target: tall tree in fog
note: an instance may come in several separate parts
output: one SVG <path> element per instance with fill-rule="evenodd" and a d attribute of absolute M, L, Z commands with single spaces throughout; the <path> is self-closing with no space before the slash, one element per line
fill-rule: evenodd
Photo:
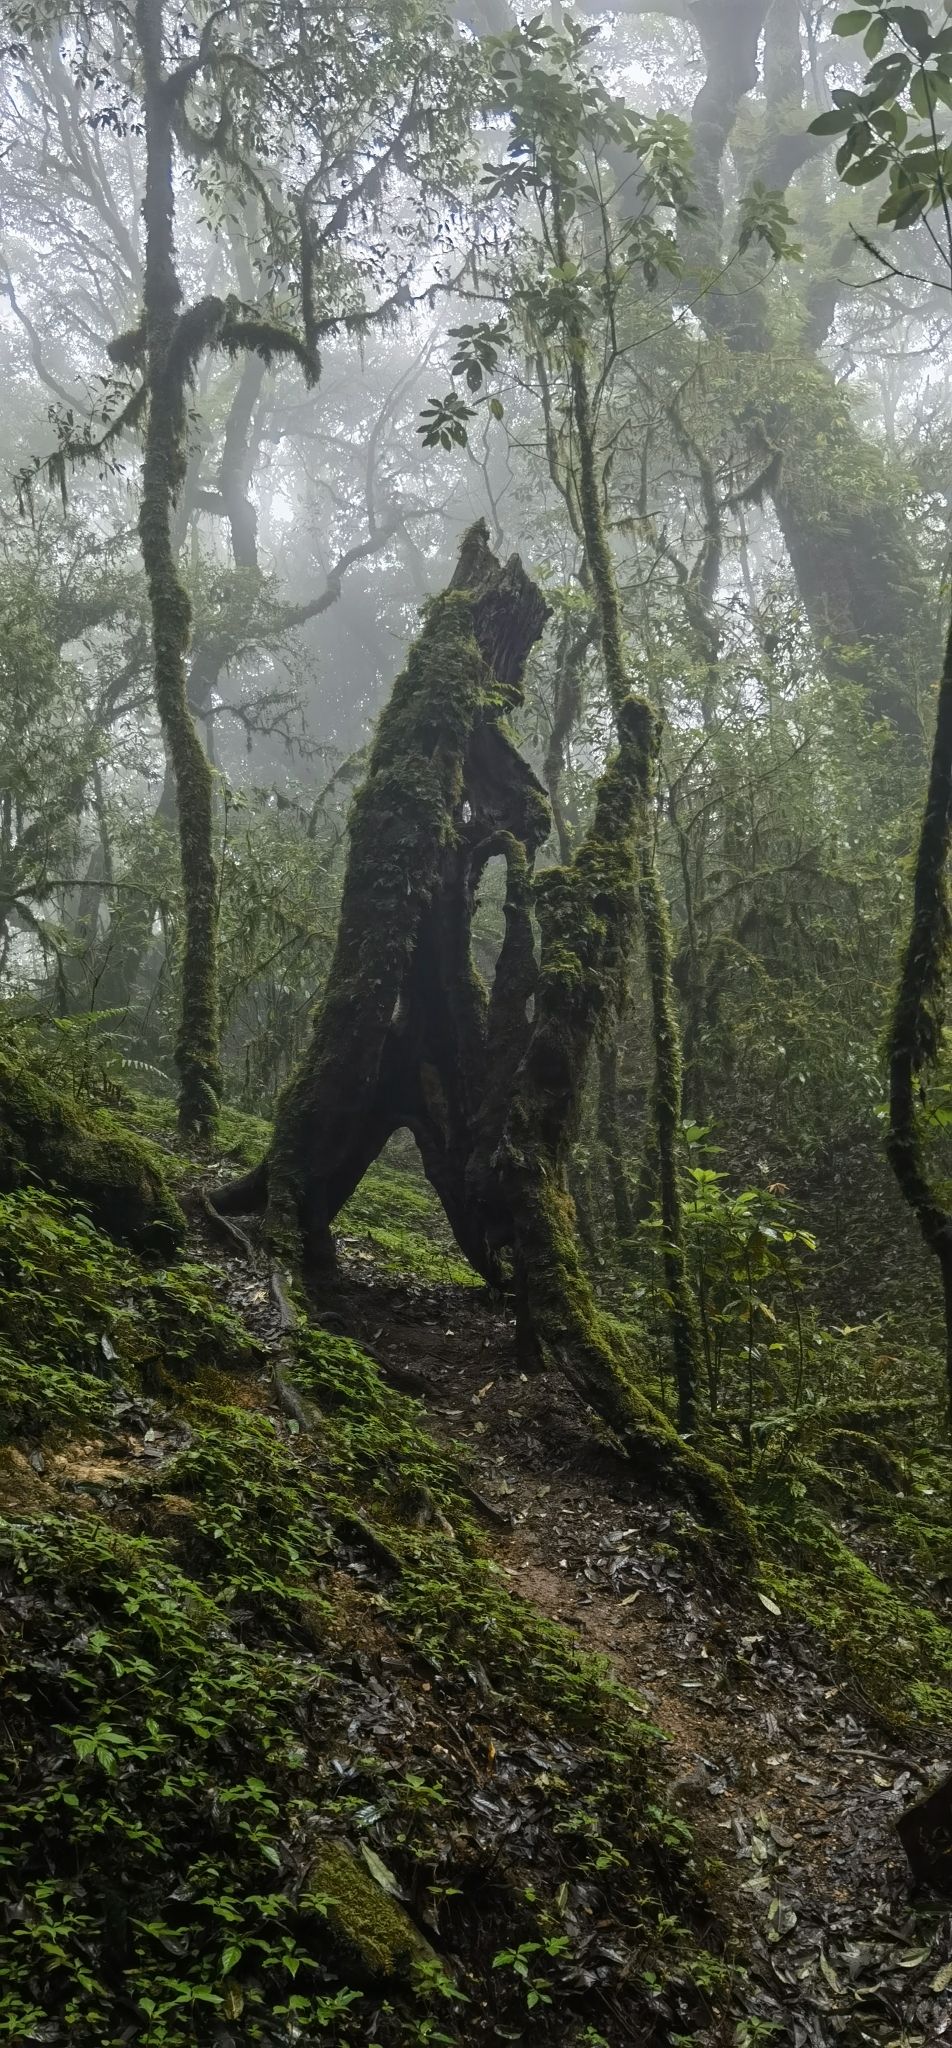
<path fill-rule="evenodd" d="M 389 183 L 400 178 L 426 195 L 460 180 L 459 144 L 467 132 L 466 62 L 443 17 L 417 4 L 322 10 L 317 38 L 295 7 L 246 8 L 234 23 L 230 11 L 138 0 L 133 14 L 66 12 L 56 22 L 47 8 L 13 9 L 16 28 L 61 36 L 64 55 L 94 85 L 88 119 L 109 121 L 142 138 L 145 158 L 142 318 L 109 346 L 113 362 L 132 382 L 126 395 L 109 394 L 98 429 L 76 433 L 71 408 L 60 413 L 60 443 L 46 467 L 64 485 L 70 463 L 104 456 L 122 432 L 141 428 L 144 444 L 139 532 L 152 616 L 155 698 L 176 790 L 184 921 L 181 1016 L 176 1050 L 181 1128 L 206 1136 L 213 1127 L 221 1092 L 217 932 L 218 879 L 213 836 L 213 781 L 188 700 L 191 606 L 179 564 L 175 512 L 187 469 L 189 392 L 202 358 L 211 350 L 296 359 L 309 383 L 320 376 L 320 340 L 339 329 L 359 330 L 407 303 L 418 226 L 395 233 L 395 274 L 386 277 L 366 240 Z M 185 174 L 220 212 L 252 204 L 258 220 L 256 303 L 215 294 L 187 303 L 175 247 L 176 193 Z M 366 304 L 363 273 L 377 285 L 376 303 Z"/>

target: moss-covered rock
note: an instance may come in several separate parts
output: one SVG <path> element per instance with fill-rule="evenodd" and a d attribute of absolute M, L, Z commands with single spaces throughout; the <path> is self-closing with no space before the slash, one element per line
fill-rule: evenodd
<path fill-rule="evenodd" d="M 332 1838 L 321 1843 L 300 1907 L 320 1912 L 341 1952 L 340 1959 L 352 1978 L 374 1984 L 407 1979 L 414 1962 L 434 1962 L 434 1953 L 396 1899 L 377 1884 L 346 1842 Z"/>
<path fill-rule="evenodd" d="M 185 1219 L 154 1160 L 130 1133 L 106 1112 L 83 1111 L 65 1095 L 48 1087 L 32 1069 L 0 1052 L 0 1193 L 32 1186 L 63 1193 L 81 1203 L 99 1227 L 137 1247 L 168 1254 L 179 1248 L 185 1237 Z"/>

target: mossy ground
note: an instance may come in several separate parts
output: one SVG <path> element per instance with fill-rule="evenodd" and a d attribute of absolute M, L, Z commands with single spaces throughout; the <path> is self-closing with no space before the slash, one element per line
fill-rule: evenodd
<path fill-rule="evenodd" d="M 800 1419 L 799 1442 L 788 1449 L 781 1469 L 763 1474 L 754 1489 L 767 1581 L 785 1611 L 812 1624 L 865 1709 L 889 1729 L 948 1728 L 952 1723 L 952 1458 L 932 1428 L 929 1407 L 900 1398 L 866 1403 Z"/>
<path fill-rule="evenodd" d="M 293 1369 L 316 1426 L 302 1433 L 273 1409 L 263 1352 L 222 1305 L 211 1269 L 151 1267 L 98 1232 L 82 1211 L 45 1194 L 19 1191 L 0 1201 L 8 1449 L 0 1473 L 0 1593 L 5 1641 L 0 1859 L 13 1908 L 0 1935 L 0 2039 L 110 2048 L 134 2039 L 149 2048 L 223 2043 L 621 2040 L 613 2014 L 620 1992 L 651 2040 L 672 2040 L 711 2018 L 731 1973 L 705 1946 L 703 1903 L 684 1824 L 666 1817 L 653 1785 L 657 1740 L 620 1688 L 511 1591 L 481 1547 L 449 1458 L 428 1438 L 418 1407 L 387 1388 L 358 1347 L 314 1329 L 301 1334 Z M 656 1969 L 663 1950 L 669 1981 L 660 1997 Z"/>
<path fill-rule="evenodd" d="M 441 1209 L 423 1177 L 412 1141 L 399 1136 L 370 1170 L 335 1222 L 335 1236 L 356 1240 L 384 1271 L 455 1285 L 477 1287 L 482 1284 L 456 1247 Z M 252 1167 L 268 1150 L 272 1128 L 264 1119 L 225 1108 L 218 1122 L 217 1152 L 228 1167 Z M 129 1110 L 140 1133 L 161 1140 L 171 1140 L 176 1128 L 175 1107 L 169 1100 L 129 1095 Z M 165 1160 L 172 1178 L 187 1178 L 191 1170 L 188 1160 L 174 1154 Z"/>
<path fill-rule="evenodd" d="M 415 1276 L 422 1280 L 471 1287 L 483 1284 L 456 1249 L 440 1210 L 425 1182 L 405 1169 L 380 1161 L 373 1167 L 339 1217 L 335 1228 L 340 1234 L 361 1239 L 376 1262 L 387 1271 Z"/>
<path fill-rule="evenodd" d="M 731 1443 L 720 1439 L 711 1449 L 733 1469 L 731 1479 L 753 1514 L 761 1580 L 768 1597 L 775 1591 L 784 1612 L 811 1625 L 861 1703 L 889 1727 L 948 1726 L 952 1720 L 952 1453 L 944 1446 L 941 1370 L 934 1348 L 919 1352 L 872 1327 L 829 1336 L 837 1354 L 836 1378 L 840 1396 L 790 1414 L 776 1429 L 752 1477 Z M 420 1174 L 411 1143 L 397 1140 L 369 1173 L 340 1221 L 375 1264 L 418 1284 L 479 1284 L 455 1250 L 438 1202 Z M 269 1126 L 260 1119 L 225 1111 L 221 1131 L 222 1150 L 238 1164 L 252 1164 L 266 1148 Z M 136 1130 L 174 1129 L 174 1106 L 135 1100 Z M 663 1406 L 664 1388 L 646 1379 L 651 1398 Z"/>
<path fill-rule="evenodd" d="M 658 1797 L 659 1743 L 642 1706 L 513 1591 L 485 1550 L 454 1457 L 430 1438 L 420 1406 L 390 1389 L 359 1345 L 312 1327 L 300 1331 L 290 1365 L 315 1424 L 304 1432 L 274 1407 L 266 1352 L 223 1303 L 220 1271 L 196 1264 L 157 1265 L 102 1234 L 79 1205 L 23 1188 L 0 1199 L 0 1379 L 5 1447 L 0 1455 L 0 1605 L 5 1643 L 0 1861 L 13 1908 L 0 1935 L 0 2040 L 153 2048 L 302 2041 L 620 2043 L 635 2018 L 647 2043 L 730 2039 L 737 1973 L 710 1921 L 687 1830 Z M 942 1588 L 950 1557 L 946 1461 L 892 1443 L 904 1490 L 856 1474 L 849 1445 L 864 1434 L 855 1415 L 838 1419 L 842 1499 L 823 1498 L 816 1445 L 808 1478 L 775 1473 L 753 1502 L 761 1539 L 760 1585 L 785 1613 L 806 1615 L 841 1662 L 845 1684 L 884 1719 L 910 1727 L 949 1721 L 952 1659 Z M 351 1220 L 358 1241 L 397 1232 L 411 1287 L 452 1283 L 427 1190 L 388 1161 L 365 1184 Z M 128 1114 L 164 1156 L 165 1106 L 130 1104 Z M 257 1157 L 262 1132 L 231 1117 L 224 1141 L 233 1158 Z"/>

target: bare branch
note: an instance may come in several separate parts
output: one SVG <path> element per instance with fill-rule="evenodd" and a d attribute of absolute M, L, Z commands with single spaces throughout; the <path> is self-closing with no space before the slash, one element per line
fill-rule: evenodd
<path fill-rule="evenodd" d="M 21 306 L 17 298 L 12 278 L 8 271 L 0 282 L 0 293 L 6 298 L 15 317 L 27 337 L 31 362 L 40 381 L 67 406 L 73 402 L 72 396 L 47 367 L 43 356 L 41 339 L 38 331 L 29 316 Z"/>
<path fill-rule="evenodd" d="M 208 17 L 202 28 L 198 49 L 194 57 L 187 60 L 169 75 L 165 83 L 165 89 L 171 98 L 180 100 L 188 86 L 206 67 L 214 53 L 214 35 L 219 22 L 231 12 L 230 0 L 225 0 Z"/>

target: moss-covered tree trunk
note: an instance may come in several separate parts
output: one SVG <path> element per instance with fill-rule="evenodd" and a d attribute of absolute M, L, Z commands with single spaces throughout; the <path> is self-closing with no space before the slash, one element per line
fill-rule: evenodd
<path fill-rule="evenodd" d="M 512 1236 L 488 1168 L 505 1099 L 505 1081 L 523 1047 L 535 960 L 517 899 L 527 900 L 531 862 L 550 825 L 545 793 L 506 735 L 503 714 L 518 700 L 525 659 L 544 624 L 548 609 L 516 557 L 501 568 L 480 522 L 465 539 L 452 585 L 428 607 L 422 631 L 378 725 L 366 780 L 354 800 L 349 823 L 349 851 L 335 953 L 308 1054 L 281 1101 L 267 1166 L 222 1198 L 232 1207 L 267 1201 L 271 1235 L 292 1249 L 303 1245 L 305 1269 L 312 1274 L 329 1263 L 331 1221 L 395 1129 L 409 1128 L 462 1249 L 484 1277 L 497 1276 L 499 1247 Z M 506 937 L 495 992 L 490 999 L 471 961 L 470 927 L 476 892 L 488 859 L 504 853 L 511 877 Z"/>
<path fill-rule="evenodd" d="M 655 724 L 649 706 L 631 697 L 618 708 L 618 750 L 599 782 L 594 819 L 571 863 L 531 875 L 551 820 L 544 791 L 507 736 L 504 714 L 520 700 L 524 662 L 545 621 L 547 606 L 516 558 L 500 567 L 481 521 L 466 537 L 452 585 L 427 609 L 422 630 L 379 723 L 365 782 L 353 802 L 337 946 L 308 1053 L 279 1105 L 272 1148 L 258 1168 L 214 1198 L 223 1214 L 266 1207 L 270 1241 L 313 1288 L 326 1276 L 334 1217 L 396 1128 L 409 1128 L 459 1243 L 477 1271 L 514 1289 L 523 1353 L 564 1371 L 583 1398 L 611 1424 L 643 1471 L 688 1490 L 742 1538 L 743 1522 L 721 1474 L 685 1446 L 636 1383 L 636 1363 L 625 1340 L 598 1312 L 582 1261 L 567 1178 L 581 1095 L 599 1023 L 609 1016 L 627 966 L 637 917 L 638 867 Z M 473 964 L 470 939 L 476 892 L 488 859 L 501 853 L 507 861 L 505 932 L 491 991 L 484 989 Z"/>
<path fill-rule="evenodd" d="M 626 771 L 631 780 L 621 845 L 635 868 L 630 882 L 620 875 L 616 917 L 625 916 L 610 942 L 600 1006 L 591 990 L 587 1016 L 588 1042 L 579 1052 L 583 1075 L 600 1007 L 618 1007 L 634 929 L 636 902 L 640 897 L 648 972 L 655 1066 L 654 1096 L 659 1198 L 681 1429 L 694 1428 L 699 1354 L 696 1311 L 685 1262 L 678 1153 L 682 1112 L 682 1059 L 667 908 L 657 867 L 649 817 L 658 741 L 658 723 L 649 702 L 633 691 L 626 659 L 622 612 L 603 505 L 602 483 L 597 471 L 595 426 L 587 369 L 587 338 L 577 311 L 567 319 L 566 337 L 572 415 L 577 445 L 579 514 L 588 574 L 595 599 L 601 657 L 620 747 L 617 771 Z M 570 254 L 558 179 L 552 178 L 553 243 L 560 266 L 565 266 Z"/>
<path fill-rule="evenodd" d="M 617 1033 L 610 1030 L 603 1036 L 599 1049 L 598 1064 L 597 1128 L 607 1171 L 615 1234 L 622 1257 L 630 1256 L 636 1225 L 624 1135 L 621 1123 L 618 1074 L 619 1058 Z"/>
<path fill-rule="evenodd" d="M 149 393 L 139 530 L 152 619 L 156 702 L 166 747 L 175 777 L 184 913 L 181 1021 L 176 1049 L 181 1127 L 188 1133 L 205 1135 L 214 1124 L 221 1092 L 217 950 L 217 876 L 213 842 L 212 775 L 187 702 L 187 660 L 191 621 L 189 598 L 178 569 L 173 541 L 173 510 L 185 475 L 189 360 L 183 356 L 178 329 L 182 295 L 175 258 L 173 181 L 174 103 L 163 61 L 164 0 L 137 0 L 136 24 L 143 67 L 146 153 L 144 299 L 144 350 L 148 371 Z"/>
<path fill-rule="evenodd" d="M 688 1494 L 745 1549 L 749 1540 L 743 1513 L 719 1469 L 685 1445 L 639 1384 L 639 1360 L 628 1333 L 599 1311 L 581 1254 L 569 1184 L 569 1165 L 587 1066 L 599 1022 L 614 1005 L 629 961 L 635 927 L 640 857 L 654 739 L 654 717 L 644 701 L 630 696 L 617 714 L 618 749 L 599 782 L 594 819 L 571 865 L 542 873 L 534 897 L 540 936 L 540 960 L 532 1029 L 512 1087 L 512 1100 L 495 1160 L 512 1226 L 518 1310 L 525 1348 L 563 1371 L 582 1398 L 608 1422 L 645 1480 Z"/>
<path fill-rule="evenodd" d="M 952 1423 L 952 1214 L 942 1177 L 930 1166 L 923 1139 L 922 1122 L 926 1080 L 941 1054 L 952 943 L 952 917 L 948 873 L 952 839 L 952 627 L 950 623 L 939 695 L 931 767 L 915 867 L 913 909 L 890 1030 L 890 1125 L 887 1149 L 901 1191 L 916 1218 L 923 1237 L 938 1262 L 943 1290 L 950 1427 Z"/>
<path fill-rule="evenodd" d="M 858 425 L 848 398 L 819 354 L 835 315 L 842 265 L 834 258 L 807 295 L 807 319 L 799 346 L 777 345 L 770 300 L 752 269 L 736 269 L 723 242 L 722 165 L 738 116 L 757 82 L 758 48 L 763 33 L 767 122 L 754 174 L 768 190 L 783 190 L 820 145 L 806 134 L 799 14 L 789 0 L 699 0 L 688 11 L 699 39 L 707 71 L 692 111 L 695 186 L 701 212 L 685 246 L 691 269 L 721 282 L 706 289 L 698 302 L 699 315 L 715 347 L 727 351 L 723 388 L 740 432 L 783 453 L 769 488 L 792 568 L 824 668 L 832 681 L 859 689 L 872 719 L 890 723 L 905 743 L 899 758 L 914 764 L 922 754 L 919 692 L 932 664 L 938 667 L 939 645 L 934 609 L 895 472 Z"/>

